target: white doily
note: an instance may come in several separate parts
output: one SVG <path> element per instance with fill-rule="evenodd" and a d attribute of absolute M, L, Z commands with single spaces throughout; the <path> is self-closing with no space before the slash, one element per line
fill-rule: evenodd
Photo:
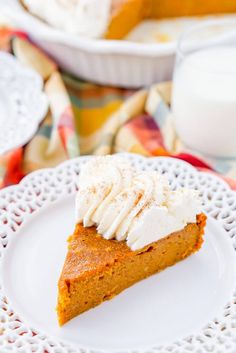
<path fill-rule="evenodd" d="M 14 148 L 24 145 L 34 134 L 37 129 L 39 124 L 45 116 L 48 106 L 46 95 L 42 92 L 43 86 L 43 82 L 41 78 L 34 70 L 27 68 L 19 63 L 11 54 L 1 52 L 0 55 L 0 155 Z"/>
<path fill-rule="evenodd" d="M 58 202 L 63 196 L 75 193 L 75 180 L 82 165 L 91 157 L 81 157 L 64 163 L 55 169 L 44 169 L 33 173 L 25 178 L 19 185 L 3 189 L 0 193 L 0 259 L 4 257 L 12 234 L 18 231 L 27 220 L 40 209 L 49 204 Z M 146 158 L 130 154 L 124 155 L 139 168 L 145 170 L 154 170 L 166 174 L 173 188 L 183 186 L 199 189 L 204 202 L 204 209 L 206 213 L 217 220 L 226 231 L 234 249 L 236 252 L 236 197 L 225 182 L 211 174 L 198 172 L 192 167 L 186 163 L 176 159 L 166 158 Z M 122 351 L 122 353 L 219 353 L 228 352 L 232 353 L 236 352 L 236 287 L 234 293 L 228 300 L 220 315 L 195 334 L 167 345 L 156 346 L 149 349 Z M 0 287 L 0 353 L 7 352 L 66 353 L 96 353 L 90 348 L 73 348 L 62 342 L 47 336 L 46 332 L 39 332 L 36 328 L 32 328 L 17 314 Z M 96 350 L 97 353 L 112 353 L 108 350 Z"/>

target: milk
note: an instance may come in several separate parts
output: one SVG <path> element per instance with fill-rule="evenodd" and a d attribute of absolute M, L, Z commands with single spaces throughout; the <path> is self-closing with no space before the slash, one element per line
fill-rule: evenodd
<path fill-rule="evenodd" d="M 236 157 L 236 47 L 230 46 L 220 46 L 201 50 L 185 57 L 176 68 L 174 78 L 172 100 L 172 107 L 175 125 L 177 132 L 187 146 L 194 149 L 213 156 L 222 157 Z"/>

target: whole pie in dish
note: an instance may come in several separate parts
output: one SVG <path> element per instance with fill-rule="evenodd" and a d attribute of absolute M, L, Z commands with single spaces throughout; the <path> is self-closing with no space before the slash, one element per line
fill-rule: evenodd
<path fill-rule="evenodd" d="M 27 10 L 56 28 L 60 28 L 69 32 L 88 37 L 94 38 L 121 39 L 129 33 L 137 24 L 146 19 L 160 19 L 173 17 L 192 16 L 196 16 L 210 14 L 231 13 L 236 12 L 236 2 L 233 0 L 207 0 L 203 1 L 195 0 L 99 0 L 99 6 L 97 0 L 20 0 Z"/>
<path fill-rule="evenodd" d="M 156 172 L 140 172 L 134 169 L 128 162 L 116 157 L 96 157 L 86 165 L 82 171 L 78 183 L 79 189 L 76 204 L 76 219 L 77 223 L 74 233 L 68 240 L 68 251 L 58 285 L 58 302 L 57 309 L 59 325 L 62 325 L 76 316 L 98 305 L 104 301 L 110 299 L 135 283 L 174 264 L 199 250 L 203 241 L 204 228 L 206 223 L 206 217 L 200 210 L 201 203 L 195 191 L 183 189 L 172 191 L 165 179 Z"/>

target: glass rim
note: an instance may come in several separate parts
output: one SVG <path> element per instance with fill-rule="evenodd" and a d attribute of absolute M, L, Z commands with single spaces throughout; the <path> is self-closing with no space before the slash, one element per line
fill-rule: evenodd
<path fill-rule="evenodd" d="M 181 47 L 182 44 L 186 38 L 189 34 L 202 30 L 200 29 L 209 28 L 215 25 L 220 25 L 224 26 L 231 25 L 235 26 L 235 34 L 236 32 L 236 19 L 231 18 L 225 19 L 220 18 L 222 19 L 212 19 L 204 20 L 203 22 L 196 24 L 193 25 L 184 31 L 179 37 L 178 42 L 177 40 L 176 54 L 183 59 L 188 55 L 188 54 L 183 51 Z"/>

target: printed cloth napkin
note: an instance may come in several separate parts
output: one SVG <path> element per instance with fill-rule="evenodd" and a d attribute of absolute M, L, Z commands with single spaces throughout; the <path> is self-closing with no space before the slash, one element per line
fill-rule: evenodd
<path fill-rule="evenodd" d="M 44 90 L 49 100 L 49 110 L 35 135 L 26 145 L 11 151 L 0 157 L 0 188 L 17 183 L 27 174 L 40 168 L 55 166 L 67 159 L 86 154 L 103 155 L 119 152 L 132 152 L 147 156 L 168 156 L 178 158 L 188 162 L 199 169 L 217 174 L 228 182 L 232 189 L 236 190 L 236 160 L 213 160 L 192 152 L 186 148 L 176 134 L 173 124 L 170 109 L 171 83 L 161 83 L 146 89 L 135 91 L 118 88 L 106 87 L 84 82 L 65 73 L 60 72 L 56 64 L 49 57 L 33 44 L 26 34 L 3 26 L 0 30 L 0 50 L 4 50 L 14 54 L 21 63 L 35 69 L 44 79 Z"/>

